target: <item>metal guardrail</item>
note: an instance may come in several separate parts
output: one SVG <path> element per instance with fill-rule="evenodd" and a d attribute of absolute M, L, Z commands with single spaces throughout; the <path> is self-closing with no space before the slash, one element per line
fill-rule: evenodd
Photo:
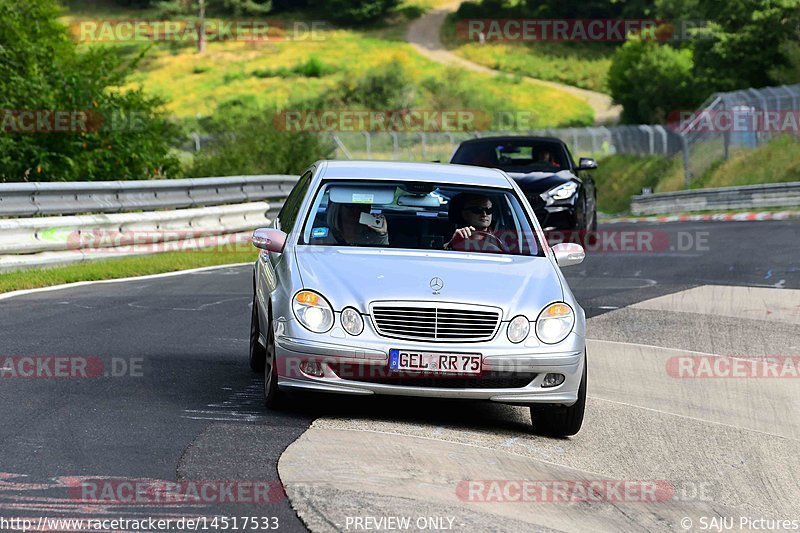
<path fill-rule="evenodd" d="M 800 181 L 784 183 L 708 189 L 701 189 L 634 196 L 631 201 L 631 210 L 634 215 L 652 215 L 682 212 L 690 212 L 710 210 L 757 209 L 784 207 L 800 207 Z"/>
<path fill-rule="evenodd" d="M 164 180 L 81 182 L 0 183 L 0 217 L 23 217 L 41 215 L 72 215 L 82 213 L 117 213 L 163 209 L 176 209 L 272 200 L 286 197 L 298 178 L 294 176 L 280 175 L 264 176 L 238 176 L 232 177 Z"/>
<path fill-rule="evenodd" d="M 283 202 L 273 206 L 265 201 L 226 206 L 134 213 L 26 218 L 0 220 L 0 254 L 30 254 L 47 251 L 61 251 L 91 248 L 105 248 L 121 245 L 175 241 L 190 237 L 231 234 L 254 229 L 265 225 Z"/>
<path fill-rule="evenodd" d="M 216 246 L 221 249 L 247 238 L 249 231 L 270 224 L 297 180 L 297 176 L 273 175 L 173 180 L 49 183 L 22 183 L 0 184 L 0 218 L 0 232 L 0 271 L 64 264 L 87 260 Z"/>

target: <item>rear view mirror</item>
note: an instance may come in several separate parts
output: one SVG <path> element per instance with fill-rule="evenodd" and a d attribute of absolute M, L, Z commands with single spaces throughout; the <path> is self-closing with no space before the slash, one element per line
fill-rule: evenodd
<path fill-rule="evenodd" d="M 553 246 L 552 249 L 555 254 L 557 264 L 561 267 L 576 265 L 582 263 L 585 257 L 585 251 L 581 245 L 574 243 L 558 243 Z"/>
<path fill-rule="evenodd" d="M 578 168 L 577 170 L 590 170 L 597 169 L 598 165 L 595 159 L 591 158 L 580 158 Z"/>
<path fill-rule="evenodd" d="M 400 195 L 397 200 L 397 205 L 406 207 L 435 208 L 440 207 L 440 201 L 438 197 L 429 195 Z"/>
<path fill-rule="evenodd" d="M 252 244 L 257 248 L 271 252 L 281 253 L 285 245 L 287 234 L 280 230 L 269 228 L 261 228 L 255 230 L 252 237 Z"/>
<path fill-rule="evenodd" d="M 356 186 L 334 185 L 329 188 L 329 197 L 331 202 L 347 204 L 365 204 L 384 205 L 393 203 L 395 195 L 395 187 L 364 186 L 362 187 Z"/>

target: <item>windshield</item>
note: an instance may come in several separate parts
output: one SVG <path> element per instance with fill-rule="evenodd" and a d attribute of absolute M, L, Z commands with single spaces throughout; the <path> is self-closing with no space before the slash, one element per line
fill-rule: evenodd
<path fill-rule="evenodd" d="M 540 256 L 544 255 L 530 220 L 513 190 L 463 186 L 449 184 L 372 181 L 333 181 L 322 184 L 315 197 L 299 243 L 315 246 L 349 246 L 399 248 L 422 250 L 450 250 L 456 252 L 474 252 Z"/>
<path fill-rule="evenodd" d="M 452 158 L 452 163 L 462 164 L 492 168 L 498 168 L 507 172 L 527 173 L 532 172 L 557 172 L 561 170 L 569 169 L 567 153 L 562 144 L 554 141 L 543 141 L 537 140 L 515 139 L 513 140 L 490 140 L 479 142 L 473 142 L 462 144 Z"/>

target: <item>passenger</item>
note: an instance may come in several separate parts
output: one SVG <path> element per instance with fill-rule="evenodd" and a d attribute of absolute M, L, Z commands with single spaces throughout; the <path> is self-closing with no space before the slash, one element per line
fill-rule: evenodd
<path fill-rule="evenodd" d="M 327 222 L 334 240 L 337 244 L 344 245 L 379 246 L 389 246 L 387 219 L 382 215 L 371 215 L 370 225 L 361 222 L 362 213 L 370 214 L 371 204 L 344 204 L 329 202 L 327 212 Z"/>

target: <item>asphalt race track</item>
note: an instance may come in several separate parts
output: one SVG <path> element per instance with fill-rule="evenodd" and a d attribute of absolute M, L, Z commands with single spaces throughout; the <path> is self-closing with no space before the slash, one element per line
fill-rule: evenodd
<path fill-rule="evenodd" d="M 701 375 L 681 365 L 720 360 L 752 362 L 758 356 L 792 357 L 800 371 L 800 223 L 790 221 L 606 225 L 597 246 L 582 265 L 564 270 L 588 317 L 589 399 L 583 430 L 572 439 L 551 439 L 531 434 L 528 409 L 500 405 L 381 397 L 298 396 L 283 413 L 266 413 L 261 405 L 260 378 L 250 372 L 247 361 L 252 268 L 245 265 L 177 275 L 37 292 L 0 300 L 0 451 L 0 518 L 231 517 L 277 517 L 280 531 L 316 531 L 401 529 L 405 517 L 411 529 L 449 529 L 459 531 L 701 531 L 715 518 L 734 520 L 736 529 L 759 529 L 748 519 L 800 519 L 800 377 L 747 368 L 754 375 Z M 111 488 L 199 480 L 270 484 L 269 502 L 243 497 L 230 501 L 163 501 L 151 494 L 135 501 L 86 493 L 105 479 Z M 593 482 L 651 483 L 659 487 L 657 501 L 638 501 L 631 495 L 584 502 L 541 496 L 515 502 L 507 488 L 519 480 L 559 480 L 571 488 Z M 85 365 L 67 380 L 43 377 L 55 357 Z M 33 377 L 20 376 L 13 362 L 31 356 L 46 368 Z M 500 500 L 486 501 L 488 481 L 500 482 Z"/>

